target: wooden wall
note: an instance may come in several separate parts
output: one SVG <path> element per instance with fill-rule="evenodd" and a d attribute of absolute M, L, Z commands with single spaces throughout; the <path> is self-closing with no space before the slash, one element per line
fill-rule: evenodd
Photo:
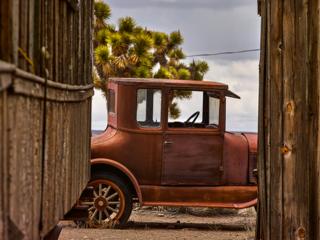
<path fill-rule="evenodd" d="M 46 235 L 71 208 L 84 188 L 89 178 L 90 140 L 91 123 L 92 69 L 92 45 L 91 38 L 92 34 L 93 0 L 9 0 L 0 2 L 0 148 L 0 239 L 38 239 Z"/>
<path fill-rule="evenodd" d="M 320 34 L 319 30 L 320 18 L 320 0 L 259 0 L 262 23 L 261 44 L 260 73 L 259 146 L 259 213 L 257 239 L 271 240 L 278 239 L 320 239 L 320 155 L 319 107 L 320 79 L 319 69 L 320 47 Z"/>

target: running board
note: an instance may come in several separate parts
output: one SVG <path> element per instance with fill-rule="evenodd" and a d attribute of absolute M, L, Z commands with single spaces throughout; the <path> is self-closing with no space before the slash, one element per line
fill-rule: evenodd
<path fill-rule="evenodd" d="M 180 207 L 204 207 L 221 208 L 225 208 L 240 209 L 247 208 L 251 207 L 256 206 L 257 202 L 257 198 L 253 200 L 248 202 L 242 203 L 205 203 L 181 202 L 145 202 L 144 201 L 143 206 L 161 206 Z"/>
<path fill-rule="evenodd" d="M 172 186 L 141 186 L 142 196 L 142 205 L 149 206 L 171 206 L 176 207 L 180 206 L 193 207 L 205 207 L 228 208 L 240 209 L 257 205 L 257 186 L 228 186 L 206 187 L 192 187 L 184 186 L 180 187 Z"/>

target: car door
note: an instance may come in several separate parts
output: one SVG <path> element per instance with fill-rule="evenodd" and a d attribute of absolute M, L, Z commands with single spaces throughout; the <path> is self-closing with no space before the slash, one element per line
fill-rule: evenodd
<path fill-rule="evenodd" d="M 176 92 L 182 90 L 174 90 L 169 96 L 175 96 L 169 100 L 169 105 L 167 127 L 164 133 L 163 150 L 162 175 L 161 181 L 162 185 L 193 185 L 212 186 L 221 184 L 222 170 L 223 142 L 223 136 L 219 127 L 220 115 L 220 101 L 218 98 L 212 99 L 204 92 L 200 91 L 191 91 L 182 93 Z M 173 116 L 179 111 L 179 116 Z M 173 107 L 177 109 L 169 109 Z"/>

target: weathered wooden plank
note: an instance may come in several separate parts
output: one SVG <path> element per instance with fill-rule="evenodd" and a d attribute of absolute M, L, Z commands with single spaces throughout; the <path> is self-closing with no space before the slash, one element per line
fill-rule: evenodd
<path fill-rule="evenodd" d="M 39 221 L 40 205 L 40 193 L 39 189 L 41 185 L 40 169 L 41 167 L 41 151 L 38 149 L 42 142 L 41 133 L 41 111 L 41 100 L 27 98 L 17 95 L 9 95 L 10 104 L 9 107 L 15 109 L 14 111 L 9 111 L 9 116 L 10 142 L 15 142 L 16 144 L 9 145 L 9 153 L 10 157 L 9 170 L 10 175 L 9 186 L 9 212 L 11 225 L 20 230 L 16 234 L 20 233 L 27 238 L 34 235 L 36 240 L 37 238 L 34 234 L 39 234 L 35 230 Z"/>
<path fill-rule="evenodd" d="M 5 176 L 4 166 L 3 165 L 5 157 L 4 154 L 4 144 L 6 141 L 4 137 L 3 136 L 5 130 L 4 129 L 4 116 L 1 115 L 0 118 L 0 180 L 2 183 Z M 5 238 L 5 230 L 6 226 L 5 219 L 6 219 L 3 205 L 5 200 L 4 197 L 5 193 L 4 192 L 5 185 L 1 183 L 0 188 L 0 236 L 1 238 Z M 5 98 L 5 94 L 2 90 L 0 93 L 0 112 L 3 113 L 5 112 L 4 106 L 4 102 L 6 102 Z"/>
<path fill-rule="evenodd" d="M 45 78 L 49 77 L 48 76 L 46 60 L 46 56 L 50 56 L 49 55 L 47 51 L 47 44 L 46 46 L 47 40 L 47 30 L 46 28 L 47 24 L 47 20 L 46 16 L 47 16 L 46 8 L 47 0 L 40 0 L 40 6 L 38 14 L 40 15 L 40 20 L 39 31 L 38 33 L 40 37 L 40 43 L 38 47 L 40 47 L 35 51 L 39 51 L 38 54 L 38 63 L 40 66 L 40 73 L 39 75 Z"/>
<path fill-rule="evenodd" d="M 11 28 L 10 28 L 6 34 L 10 35 L 13 37 L 11 38 L 12 44 L 12 52 L 10 53 L 12 57 L 10 62 L 16 64 L 14 65 L 18 65 L 18 56 L 19 36 L 19 31 L 20 27 L 19 25 L 20 21 L 19 19 L 20 15 L 20 11 L 19 7 L 20 1 L 18 0 L 13 0 L 8 3 L 12 6 L 8 9 L 12 11 L 10 12 L 8 17 L 11 18 L 12 22 Z"/>
<path fill-rule="evenodd" d="M 53 163 L 54 165 L 53 159 L 49 159 L 50 153 L 45 146 L 44 150 L 43 169 L 42 193 L 42 203 L 41 220 L 42 224 L 41 235 L 45 235 L 45 233 L 50 231 L 50 227 L 54 227 L 50 225 L 53 218 L 50 214 L 51 211 L 50 206 L 54 206 L 54 202 L 52 202 L 53 198 L 54 187 L 53 185 L 51 189 L 51 184 L 53 181 L 52 177 L 54 173 L 52 167 Z M 44 120 L 45 122 L 45 131 L 47 134 L 45 134 L 45 142 L 52 144 L 52 138 L 53 134 L 49 134 L 50 132 L 54 131 L 52 124 L 48 122 L 48 118 L 52 119 L 53 114 L 50 107 L 50 103 L 45 102 L 46 108 L 46 115 Z"/>
<path fill-rule="evenodd" d="M 24 70 L 27 70 L 28 64 L 26 57 L 28 52 L 28 32 L 29 28 L 28 27 L 28 19 L 29 21 L 28 14 L 29 10 L 28 5 L 29 1 L 28 0 L 24 1 L 20 1 L 19 4 L 19 28 L 18 49 L 19 54 L 18 55 L 18 67 Z"/>
<path fill-rule="evenodd" d="M 68 12 L 66 20 L 67 38 L 66 44 L 67 48 L 66 56 L 67 56 L 67 71 L 66 75 L 68 80 L 69 78 L 69 83 L 70 83 L 74 82 L 72 74 L 72 67 L 73 69 L 72 62 L 72 31 L 73 33 L 72 24 L 72 20 L 71 22 L 74 13 L 73 12 L 67 4 L 67 10 Z"/>
<path fill-rule="evenodd" d="M 59 25 L 59 30 L 58 28 L 59 34 L 58 45 L 59 51 L 58 55 L 59 63 L 59 69 L 58 76 L 59 82 L 64 83 L 64 80 L 61 78 L 64 78 L 63 71 L 63 66 L 64 62 L 63 55 L 63 42 L 64 32 L 63 23 L 62 19 L 64 19 L 63 12 L 63 5 L 62 1 L 59 0 L 58 3 L 59 1 L 58 7 L 59 5 L 59 20 L 60 18 Z"/>
<path fill-rule="evenodd" d="M 54 7 L 53 5 L 54 11 L 53 15 L 54 13 L 53 29 L 54 33 L 53 44 L 53 54 L 52 52 L 53 58 L 53 75 L 52 73 L 53 79 L 58 79 L 55 81 L 60 82 L 61 80 L 60 81 L 59 68 L 59 54 L 60 56 L 59 47 L 59 29 L 61 22 L 60 24 L 59 13 L 59 0 L 55 0 L 53 1 Z"/>
<path fill-rule="evenodd" d="M 79 9 L 78 1 L 76 0 L 65 0 L 73 10 L 74 11 L 78 11 Z"/>
<path fill-rule="evenodd" d="M 259 13 L 261 17 L 260 49 L 261 49 L 259 68 L 259 103 L 258 126 L 259 138 L 258 145 L 258 149 L 263 149 L 265 145 L 265 118 L 263 110 L 265 109 L 265 88 L 266 80 L 265 82 L 266 68 L 266 47 L 267 33 L 266 12 L 265 1 L 259 1 Z M 257 165 L 258 169 L 259 196 L 258 197 L 259 201 L 258 202 L 256 228 L 256 239 L 261 239 L 261 236 L 267 236 L 266 227 L 261 227 L 266 225 L 266 218 L 260 216 L 266 216 L 267 201 L 266 190 L 266 164 L 266 160 L 265 151 L 260 151 L 258 156 L 259 164 Z"/>
<path fill-rule="evenodd" d="M 51 230 L 58 221 L 75 203 L 85 185 L 89 177 L 89 154 L 90 114 L 91 110 L 90 99 L 92 95 L 90 56 L 90 36 L 84 36 L 90 31 L 92 14 L 92 7 L 93 1 L 79 1 L 79 11 L 75 11 L 75 6 L 65 1 L 33 0 L 11 0 L 0 2 L 0 44 L 6 47 L 5 51 L 1 47 L 0 58 L 15 64 L 15 66 L 0 64 L 0 132 L 1 136 L 0 157 L 0 239 L 38 239 Z M 3 80 L 5 75 L 12 79 L 4 84 Z M 30 74 L 15 68 L 20 67 Z M 11 85 L 9 93 L 5 90 Z M 35 72 L 38 76 L 29 73 Z M 83 25 L 86 29 L 82 30 Z"/>
<path fill-rule="evenodd" d="M 30 130 L 33 137 L 31 142 L 33 146 L 33 154 L 34 158 L 38 161 L 33 161 L 34 164 L 33 169 L 33 181 L 34 183 L 32 187 L 32 195 L 34 196 L 33 201 L 33 239 L 37 239 L 39 235 L 38 226 L 37 222 L 40 222 L 40 211 L 39 209 L 41 205 L 41 197 L 39 193 L 42 191 L 42 187 L 41 183 L 42 179 L 42 164 L 43 164 L 41 160 L 43 155 L 42 153 L 43 149 L 42 148 L 43 136 L 41 130 L 34 135 L 32 127 Z M 35 125 L 38 128 L 43 128 L 43 118 L 39 117 L 38 112 L 43 112 L 44 102 L 40 100 L 37 105 L 35 104 L 32 105 L 33 109 L 32 111 L 33 115 L 32 119 L 34 119 Z"/>
<path fill-rule="evenodd" d="M 87 40 L 88 32 L 88 22 L 86 18 L 86 11 L 88 10 L 88 6 L 87 1 L 83 1 L 82 8 L 83 8 L 82 11 L 83 14 L 82 19 L 83 29 L 82 27 L 84 34 L 82 35 L 83 41 L 83 48 L 82 57 L 84 66 L 88 66 L 88 58 L 86 57 L 88 52 L 88 42 L 85 40 Z M 87 82 L 88 74 L 88 70 L 87 68 L 83 68 L 83 76 L 84 78 L 82 84 L 85 84 L 86 80 Z"/>
<path fill-rule="evenodd" d="M 6 160 L 8 157 L 8 152 L 6 146 L 7 141 L 8 143 L 8 130 L 7 132 L 8 124 L 8 108 L 7 89 L 11 82 L 11 78 L 10 74 L 0 74 L 0 113 L 1 111 L 0 120 L 0 182 L 1 180 L 0 189 L 0 239 L 8 239 L 8 218 L 6 209 L 8 209 L 8 198 L 5 196 L 8 196 L 8 163 Z"/>
<path fill-rule="evenodd" d="M 77 24 L 77 29 L 78 35 L 76 41 L 77 39 L 77 51 L 76 53 L 78 66 L 77 71 L 77 75 L 80 76 L 80 72 L 81 74 L 83 72 L 82 59 L 81 60 L 82 54 L 82 34 L 83 36 L 82 27 L 82 0 L 79 0 L 80 5 L 79 8 L 78 12 L 76 12 L 77 18 L 76 22 Z M 78 84 L 81 85 L 82 83 L 82 78 L 80 79 L 79 77 L 79 80 Z"/>
<path fill-rule="evenodd" d="M 12 24 L 13 24 L 12 11 L 13 13 L 12 6 L 13 8 L 12 2 L 6 1 L 1 1 L 0 6 L 0 30 L 1 28 L 0 35 L 0 47 L 1 45 L 0 52 L 0 59 L 10 62 L 14 61 L 13 60 L 13 47 L 14 41 L 13 43 L 12 38 L 13 36 L 11 32 L 11 35 L 9 30 L 13 28 Z"/>
<path fill-rule="evenodd" d="M 65 178 L 64 185 L 66 195 L 64 201 L 64 209 L 68 209 L 68 207 L 71 203 L 71 195 L 70 197 L 71 190 L 71 186 L 70 182 L 72 181 L 71 177 L 72 173 L 71 163 L 70 158 L 71 160 L 71 148 L 67 148 L 65 153 L 64 164 L 66 170 L 65 174 Z M 67 104 L 63 104 L 64 116 L 66 116 L 65 121 L 64 136 L 65 141 L 69 146 L 72 142 L 71 139 L 71 117 L 72 113 L 68 108 Z"/>
<path fill-rule="evenodd" d="M 310 124 L 309 129 L 309 135 L 308 158 L 313 160 L 310 165 L 310 183 L 311 187 L 310 192 L 310 206 L 312 210 L 310 213 L 310 235 L 316 239 L 320 239 L 320 228 L 319 230 L 320 222 L 320 199 L 319 195 L 320 191 L 320 156 L 319 152 L 320 138 L 319 128 L 320 122 L 319 102 L 320 98 L 319 69 L 320 65 L 319 62 L 320 52 L 319 43 L 320 21 L 320 17 L 319 13 L 320 7 L 320 1 L 314 0 L 309 3 L 310 20 L 309 21 L 310 27 L 308 31 L 309 43 L 310 63 L 312 63 L 310 66 L 310 81 L 308 85 L 308 91 L 310 95 L 309 114 L 309 120 Z"/>
<path fill-rule="evenodd" d="M 262 35 L 260 65 L 260 81 L 259 154 L 259 192 L 260 202 L 257 238 L 266 240 L 277 239 L 319 239 L 320 214 L 319 207 L 319 166 L 320 161 L 319 154 L 319 141 L 320 137 L 319 126 L 320 121 L 319 108 L 319 78 L 320 36 L 319 32 L 320 6 L 319 1 L 310 0 L 260 1 L 260 12 L 262 19 Z"/>
<path fill-rule="evenodd" d="M 91 2 L 88 8 L 89 8 L 89 12 L 88 10 L 87 13 L 86 19 L 89 21 L 88 30 L 87 40 L 86 40 L 88 43 L 88 49 L 87 56 L 91 56 L 87 59 L 89 59 L 88 67 L 89 75 L 85 82 L 85 84 L 90 84 L 92 81 L 93 63 L 94 65 L 93 60 L 94 55 L 93 52 L 93 43 L 92 39 L 94 38 L 94 27 L 93 18 L 89 16 L 94 16 L 94 5 L 91 0 Z M 90 124 L 91 126 L 91 121 Z M 91 130 L 90 133 L 91 135 Z"/>
<path fill-rule="evenodd" d="M 42 36 L 41 35 L 42 17 L 41 13 L 42 1 L 35 1 L 34 4 L 34 15 L 29 17 L 32 18 L 33 16 L 33 26 L 34 36 L 31 36 L 33 45 L 33 52 L 32 57 L 34 65 L 35 74 L 39 76 L 43 76 L 42 74 L 43 70 L 42 61 L 42 57 L 39 53 L 42 47 L 42 39 L 41 41 Z"/>
<path fill-rule="evenodd" d="M 48 52 L 48 56 L 46 59 L 47 63 L 46 67 L 48 71 L 49 75 L 48 74 L 48 79 L 53 79 L 51 80 L 56 81 L 57 80 L 53 77 L 54 67 L 54 57 L 53 59 L 54 51 L 54 10 L 53 12 L 54 6 L 54 1 L 52 0 L 48 1 L 47 0 L 46 6 L 47 12 L 46 10 L 47 24 L 47 32 L 46 47 Z"/>
<path fill-rule="evenodd" d="M 74 17 L 74 13 L 71 14 L 70 13 L 68 17 L 70 33 L 69 40 L 69 60 L 70 62 L 69 71 L 71 82 L 77 84 L 77 80 L 75 80 L 74 72 L 75 64 L 75 58 L 74 54 L 75 44 L 75 35 Z"/>
<path fill-rule="evenodd" d="M 69 79 L 68 78 L 68 37 L 68 31 L 67 10 L 67 3 L 64 1 L 60 3 L 62 6 L 62 15 L 64 20 L 62 25 L 63 35 L 62 41 L 63 49 L 62 54 L 63 52 L 63 72 L 61 77 L 63 78 L 64 83 L 70 83 Z"/>
<path fill-rule="evenodd" d="M 79 12 L 77 11 L 78 12 L 74 12 L 72 18 L 73 33 L 72 46 L 73 46 L 72 51 L 72 67 L 73 65 L 72 73 L 74 81 L 74 83 L 78 85 L 79 84 L 78 71 L 78 63 L 77 59 L 78 59 L 77 55 L 78 45 L 78 22 L 77 24 Z"/>
<path fill-rule="evenodd" d="M 270 140 L 270 154 L 268 160 L 270 164 L 270 171 L 274 173 L 270 179 L 270 188 L 269 192 L 270 202 L 270 208 L 274 210 L 270 215 L 270 234 L 272 229 L 277 227 L 282 221 L 282 189 L 283 181 L 281 173 L 282 171 L 282 157 L 280 149 L 282 144 L 282 134 L 283 130 L 282 119 L 282 96 L 283 92 L 282 73 L 282 56 L 283 52 L 282 31 L 281 23 L 283 19 L 283 1 L 270 1 L 270 25 L 273 26 L 272 31 L 272 36 L 270 36 L 270 45 L 278 47 L 276 48 L 270 48 L 270 59 L 272 59 L 268 67 L 270 74 L 270 116 L 268 125 L 270 126 L 270 135 L 273 136 Z M 277 231 L 278 235 L 274 234 L 274 238 L 278 239 L 282 239 L 282 231 Z M 275 117 L 278 121 L 272 121 Z"/>
<path fill-rule="evenodd" d="M 28 47 L 28 51 L 27 53 L 32 63 L 33 64 L 29 63 L 27 71 L 30 72 L 35 73 L 34 58 L 34 40 L 35 30 L 34 28 L 35 24 L 34 20 L 35 10 L 35 0 L 29 0 L 28 11 L 28 44 L 27 49 Z"/>

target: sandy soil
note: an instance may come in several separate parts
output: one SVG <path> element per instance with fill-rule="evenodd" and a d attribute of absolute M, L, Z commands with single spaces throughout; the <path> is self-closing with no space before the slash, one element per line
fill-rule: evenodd
<path fill-rule="evenodd" d="M 232 210 L 228 210 L 224 211 L 212 209 L 188 209 L 182 213 L 181 210 L 174 209 L 154 208 L 140 208 L 134 210 L 130 218 L 130 222 L 127 228 L 123 229 L 93 229 L 79 228 L 71 222 L 61 222 L 63 229 L 58 240 L 92 240 L 167 240 L 187 240 L 191 239 L 202 240 L 241 240 L 245 239 L 250 240 L 254 238 L 256 212 L 252 209 L 242 210 L 238 211 Z"/>

